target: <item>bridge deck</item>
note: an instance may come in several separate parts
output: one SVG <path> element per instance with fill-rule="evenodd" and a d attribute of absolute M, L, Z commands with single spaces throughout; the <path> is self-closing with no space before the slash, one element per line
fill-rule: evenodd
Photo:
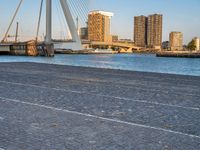
<path fill-rule="evenodd" d="M 131 149 L 166 150 L 200 150 L 200 144 L 200 77 L 185 76 L 161 74 L 135 72 L 77 67 L 53 65 L 30 63 L 0 63 L 0 150 L 43 149 L 76 150 L 81 149 L 89 150 L 100 149 L 127 150 Z"/>

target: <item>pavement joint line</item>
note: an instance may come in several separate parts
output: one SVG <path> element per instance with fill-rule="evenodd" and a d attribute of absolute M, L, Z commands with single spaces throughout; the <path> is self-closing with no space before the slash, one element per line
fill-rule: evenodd
<path fill-rule="evenodd" d="M 95 81 L 97 80 L 94 81 L 93 79 L 85 80 L 78 78 L 80 79 L 75 78 L 71 77 L 73 78 L 66 77 L 68 78 L 64 77 L 65 79 L 74 81 L 89 82 L 94 82 L 102 84 L 107 83 L 111 83 L 115 84 L 115 82 L 105 81 L 100 80 L 102 81 Z M 130 84 L 125 84 L 119 83 L 121 86 L 126 87 L 130 87 Z M 158 92 L 161 90 L 155 89 L 148 89 L 154 92 Z M 187 93 L 188 96 L 192 96 L 195 94 Z M 142 89 L 143 91 L 143 88 L 139 87 L 133 87 L 137 89 Z M 9 72 L 11 74 L 15 74 L 13 72 Z M 0 79 L 0 82 L 7 82 L 5 81 L 1 81 Z M 145 85 L 140 83 L 139 85 L 143 85 L 143 86 Z M 183 93 L 176 92 L 176 93 L 181 94 Z M 55 77 L 57 78 L 59 76 L 56 75 Z M 168 94 L 168 93 L 164 91 L 164 93 Z M 32 74 L 30 75 L 34 75 L 36 74 Z"/>
<path fill-rule="evenodd" d="M 119 69 L 105 68 L 100 68 L 85 66 L 79 66 L 67 65 L 67 67 L 74 67 L 81 68 L 94 69 L 98 69 L 109 70 L 113 71 L 111 70 L 118 71 L 128 71 L 129 73 L 133 72 L 138 73 L 145 73 L 154 75 L 155 74 L 162 74 L 169 75 L 182 76 L 182 77 L 184 76 L 199 77 L 198 75 L 193 75 L 179 74 L 167 73 L 151 72 L 139 71 L 123 70 Z M 66 68 L 66 65 L 58 64 L 48 64 L 40 62 L 20 62 L 18 63 L 30 64 L 28 63 L 37 64 L 47 65 L 50 66 L 48 65 L 61 66 L 65 66 Z M 112 72 L 107 73 L 102 71 L 100 73 L 104 75 L 121 75 L 120 73 Z M 87 73 L 91 73 L 90 70 L 85 70 L 81 72 Z M 169 79 L 169 77 L 164 79 L 168 79 L 176 81 L 178 79 L 175 79 L 170 77 Z M 124 74 L 121 76 L 132 77 L 132 75 L 131 75 Z M 42 73 L 51 73 L 51 71 L 42 71 Z M 15 62 L 5 62 L 5 64 L 13 63 L 17 63 Z M 148 77 L 148 79 L 151 79 L 156 77 L 151 76 L 153 77 Z M 185 79 L 181 79 L 179 78 L 180 81 L 185 81 Z M 19 71 L 14 71 L 14 73 L 19 73 Z M 71 69 L 67 68 L 66 71 L 68 71 Z M 7 72 L 9 71 L 5 71 L 3 72 Z M 35 69 L 34 67 L 33 69 Z M 11 72 L 10 70 L 9 72 Z M 98 71 L 97 73 L 99 73 Z"/>
<path fill-rule="evenodd" d="M 61 111 L 63 112 L 72 114 L 81 116 L 90 117 L 96 119 L 105 120 L 103 121 L 118 123 L 128 125 L 135 127 L 138 127 L 148 129 L 152 129 L 154 130 L 166 132 L 179 135 L 185 136 L 193 138 L 197 138 L 200 139 L 200 136 L 184 133 L 176 131 L 164 129 L 162 128 L 156 127 L 145 125 L 129 122 L 119 120 L 108 118 L 98 116 L 84 113 L 82 113 L 75 111 L 71 111 L 66 109 L 58 108 L 50 106 L 43 105 L 39 104 L 33 103 L 22 101 L 16 99 L 12 99 L 0 97 L 2 100 L 0 101 L 8 101 L 22 104 L 44 108 L 56 111 Z"/>
<path fill-rule="evenodd" d="M 165 106 L 169 107 L 173 107 L 178 108 L 191 110 L 200 111 L 200 108 L 196 107 L 188 107 L 177 105 L 167 104 L 155 102 L 148 101 L 142 100 L 136 100 L 128 98 L 119 97 L 113 96 L 109 96 L 102 94 L 96 94 L 85 92 L 70 90 L 56 88 L 52 88 L 48 87 L 35 85 L 31 84 L 26 84 L 13 82 L 1 81 L 0 82 L 5 83 L 17 85 L 26 86 L 40 88 L 45 89 L 49 89 L 59 91 L 69 92 L 73 93 L 82 94 L 86 94 L 96 96 L 101 96 L 107 98 L 111 98 L 121 100 L 130 101 L 134 102 L 143 103 L 155 105 Z"/>
<path fill-rule="evenodd" d="M 111 83 L 115 84 L 115 82 L 105 81 L 100 80 L 102 81 L 95 81 L 91 79 L 87 80 L 89 79 L 86 80 L 74 78 L 73 77 L 71 78 L 66 77 L 68 78 L 66 78 L 65 76 L 65 79 L 70 80 L 86 82 L 94 82 L 102 84 L 105 83 Z M 125 84 L 119 83 L 117 84 L 122 84 L 120 85 L 124 87 L 128 87 L 133 84 Z M 154 92 L 159 92 L 159 90 L 157 89 L 148 89 Z M 133 87 L 137 89 L 141 89 L 143 88 L 137 87 Z M 191 96 L 195 94 L 189 94 L 191 93 L 187 94 L 189 93 L 186 94 Z M 139 84 L 144 86 L 144 84 L 140 84 L 142 83 Z M 9 73 L 14 74 L 14 73 L 9 72 Z M 5 81 L 0 81 L 0 82 L 4 82 Z M 182 94 L 180 93 L 176 92 L 179 94 Z M 59 76 L 54 76 L 57 77 Z"/>

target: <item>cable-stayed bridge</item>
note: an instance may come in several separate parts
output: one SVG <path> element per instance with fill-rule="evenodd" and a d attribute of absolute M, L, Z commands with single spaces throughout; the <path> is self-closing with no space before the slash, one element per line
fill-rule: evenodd
<path fill-rule="evenodd" d="M 39 4 L 37 10 L 33 13 L 36 13 L 38 17 L 32 19 L 36 21 L 35 30 L 35 35 L 29 38 L 24 38 L 26 42 L 26 40 L 35 40 L 37 44 L 37 42 L 44 42 L 48 57 L 54 55 L 54 47 L 57 48 L 80 50 L 82 49 L 81 41 L 79 37 L 78 32 L 80 26 L 86 26 L 87 19 L 89 0 L 52 0 L 39 0 L 34 2 Z M 18 42 L 20 37 L 19 28 L 19 23 L 21 28 L 22 28 L 28 24 L 20 24 L 20 22 L 17 22 L 16 32 L 14 36 L 10 36 L 14 33 L 11 32 L 17 19 L 16 19 L 20 12 L 24 8 L 23 4 L 28 2 L 28 0 L 19 0 L 19 1 L 13 14 L 10 19 L 9 24 L 1 42 L 3 43 L 7 43 L 11 41 Z M 53 36 L 58 35 L 58 30 L 55 34 L 53 28 L 55 26 L 55 22 L 57 22 L 57 28 L 62 29 L 62 36 L 57 36 L 55 41 Z M 24 19 L 28 18 L 23 18 L 23 14 L 21 17 Z M 14 38 L 16 40 L 11 40 Z M 44 14 L 44 10 L 46 11 Z M 43 28 L 43 32 L 41 31 Z"/>

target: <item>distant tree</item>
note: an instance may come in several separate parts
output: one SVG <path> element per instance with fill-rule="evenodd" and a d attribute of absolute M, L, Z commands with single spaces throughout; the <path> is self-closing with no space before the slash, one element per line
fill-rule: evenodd
<path fill-rule="evenodd" d="M 111 48 L 112 50 L 116 50 L 116 47 L 112 46 Z"/>
<path fill-rule="evenodd" d="M 189 43 L 187 46 L 188 49 L 191 50 L 195 50 L 196 48 L 195 40 L 194 39 L 190 42 Z"/>

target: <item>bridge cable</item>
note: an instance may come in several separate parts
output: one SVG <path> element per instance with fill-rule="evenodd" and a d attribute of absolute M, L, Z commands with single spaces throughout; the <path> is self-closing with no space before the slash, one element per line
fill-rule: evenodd
<path fill-rule="evenodd" d="M 83 22 L 81 23 L 85 24 L 87 20 L 87 13 L 88 13 L 86 9 L 85 3 L 81 0 L 79 0 L 78 5 L 82 14 L 83 19 L 82 20 Z"/>
<path fill-rule="evenodd" d="M 58 6 L 58 1 L 56 1 L 55 5 L 57 13 L 56 13 L 58 17 L 59 23 L 60 29 L 61 27 L 60 34 L 60 39 L 62 39 L 62 32 L 64 31 L 63 22 L 61 18 L 62 18 L 61 15 L 60 10 Z M 65 27 L 65 24 L 64 25 Z"/>
<path fill-rule="evenodd" d="M 81 1 L 81 5 L 82 5 L 85 12 L 86 17 L 85 15 L 87 21 L 87 16 L 89 12 L 89 4 L 88 0 L 86 1 L 88 2 L 87 5 L 85 0 L 79 0 Z"/>
<path fill-rule="evenodd" d="M 87 17 L 88 11 L 87 11 L 85 2 L 82 1 L 84 0 L 79 0 L 79 2 L 77 2 L 78 7 L 82 15 L 83 19 L 82 18 L 83 22 L 84 24 L 87 20 Z"/>
<path fill-rule="evenodd" d="M 66 38 L 68 34 L 67 32 L 69 31 L 69 28 L 65 17 L 63 11 L 60 11 L 61 20 L 63 24 L 66 29 Z M 58 5 L 57 8 L 58 10 L 62 10 L 62 6 L 60 5 Z"/>
<path fill-rule="evenodd" d="M 24 0 L 20 0 L 20 1 L 18 5 L 12 18 L 8 28 L 6 32 L 2 41 L 1 40 L 2 43 L 6 41 L 8 34 L 13 23 L 19 10 L 21 5 L 23 1 Z"/>
<path fill-rule="evenodd" d="M 75 15 L 80 17 L 80 21 L 83 22 L 84 22 L 84 20 L 85 14 L 84 16 L 85 13 L 82 8 L 82 6 L 81 8 L 79 2 L 75 2 L 74 0 L 71 0 L 71 3 L 68 4 L 72 7 L 71 8 L 75 14 Z"/>
<path fill-rule="evenodd" d="M 72 3 L 68 2 L 68 4 L 70 8 L 73 18 L 74 21 L 74 15 L 77 16 L 79 16 L 80 15 L 76 9 L 76 8 L 75 4 L 71 2 Z"/>
<path fill-rule="evenodd" d="M 41 0 L 39 14 L 37 27 L 36 38 L 36 43 L 38 41 L 39 31 L 40 30 L 41 18 L 42 13 L 43 3 L 44 0 Z"/>

